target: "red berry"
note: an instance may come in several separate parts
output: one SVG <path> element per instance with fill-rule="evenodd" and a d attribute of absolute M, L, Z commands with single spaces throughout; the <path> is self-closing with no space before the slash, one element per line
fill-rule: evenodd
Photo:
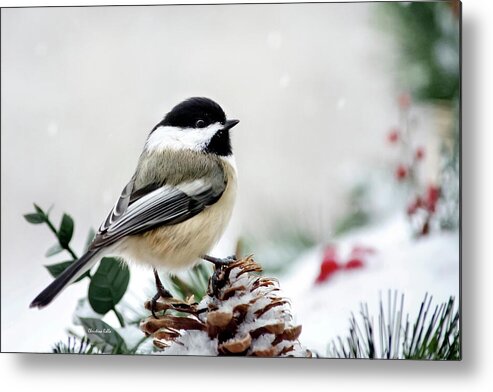
<path fill-rule="evenodd" d="M 435 212 L 436 206 L 437 203 L 440 196 L 440 188 L 434 185 L 429 185 L 427 190 L 427 194 L 426 201 L 427 207 L 430 212 Z"/>
<path fill-rule="evenodd" d="M 345 269 L 355 269 L 362 268 L 364 265 L 363 261 L 357 258 L 353 258 L 348 261 L 345 266 Z"/>
<path fill-rule="evenodd" d="M 398 104 L 401 109 L 406 109 L 410 107 L 411 103 L 411 98 L 409 94 L 407 93 L 403 93 L 399 95 L 398 100 Z"/>
<path fill-rule="evenodd" d="M 321 266 L 321 272 L 326 274 L 330 274 L 336 271 L 340 268 L 339 264 L 334 260 L 326 260 L 328 261 L 324 261 Z"/>
<path fill-rule="evenodd" d="M 317 284 L 323 283 L 327 278 L 327 276 L 321 273 L 320 273 L 316 279 L 315 282 Z"/>
<path fill-rule="evenodd" d="M 415 158 L 418 160 L 422 160 L 424 158 L 425 152 L 424 148 L 422 147 L 418 147 L 415 152 Z"/>
<path fill-rule="evenodd" d="M 400 181 L 407 177 L 408 173 L 408 169 L 403 165 L 402 164 L 398 166 L 395 173 L 396 178 Z"/>
<path fill-rule="evenodd" d="M 399 139 L 399 130 L 396 128 L 394 128 L 388 133 L 387 138 L 390 143 L 396 143 Z"/>
<path fill-rule="evenodd" d="M 340 267 L 338 263 L 334 260 L 324 260 L 321 265 L 320 270 L 320 272 L 316 280 L 316 283 L 321 283 L 325 281 L 331 277 Z"/>

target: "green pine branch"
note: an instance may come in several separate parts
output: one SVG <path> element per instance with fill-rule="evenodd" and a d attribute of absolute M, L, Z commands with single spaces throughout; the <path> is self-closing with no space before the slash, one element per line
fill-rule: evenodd
<path fill-rule="evenodd" d="M 100 354 L 101 350 L 95 345 L 86 337 L 81 338 L 81 339 L 74 337 L 69 336 L 66 343 L 61 341 L 55 344 L 52 350 L 54 354 L 55 353 L 83 354 Z"/>
<path fill-rule="evenodd" d="M 395 359 L 461 360 L 459 313 L 454 300 L 451 296 L 447 302 L 435 306 L 431 312 L 432 297 L 426 294 L 423 300 L 418 314 L 411 324 L 409 315 L 404 319 L 404 297 L 402 293 L 399 302 L 395 291 L 393 297 L 389 291 L 387 302 L 380 300 L 379 314 L 376 318 L 370 315 L 367 304 L 362 304 L 358 318 L 352 314 L 350 320 L 349 334 L 344 338 L 338 337 L 330 343 L 328 353 L 329 357 L 344 358 Z"/>

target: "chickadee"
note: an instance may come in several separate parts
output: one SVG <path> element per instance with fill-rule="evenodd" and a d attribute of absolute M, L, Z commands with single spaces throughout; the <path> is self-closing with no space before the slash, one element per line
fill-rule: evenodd
<path fill-rule="evenodd" d="M 238 124 L 239 120 L 227 120 L 224 112 L 218 104 L 208 98 L 190 98 L 174 107 L 150 132 L 138 162 L 136 170 L 130 181 L 124 188 L 118 201 L 100 227 L 87 252 L 70 266 L 33 300 L 29 307 L 41 308 L 47 305 L 64 289 L 87 271 L 104 256 L 118 256 L 130 261 L 149 265 L 153 267 L 158 292 L 153 299 L 153 309 L 158 298 L 172 296 L 162 286 L 156 269 L 163 267 L 170 271 L 192 266 L 200 257 L 219 264 L 221 260 L 206 255 L 220 238 L 228 223 L 232 212 L 236 190 L 236 171 L 230 137 L 230 129 Z"/>

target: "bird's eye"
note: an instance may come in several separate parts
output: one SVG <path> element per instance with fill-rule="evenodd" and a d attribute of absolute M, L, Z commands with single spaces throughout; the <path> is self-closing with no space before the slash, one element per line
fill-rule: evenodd
<path fill-rule="evenodd" d="M 198 121 L 197 119 L 196 125 L 195 123 L 196 128 L 201 128 L 205 127 L 205 121 L 201 119 L 199 119 Z"/>

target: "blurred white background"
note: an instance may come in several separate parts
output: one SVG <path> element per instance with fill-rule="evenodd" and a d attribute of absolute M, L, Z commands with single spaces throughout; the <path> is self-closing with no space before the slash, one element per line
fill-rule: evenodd
<path fill-rule="evenodd" d="M 354 4 L 307 4 L 194 6 L 2 9 L 2 117 L 1 121 L 2 182 L 2 351 L 48 351 L 53 343 L 63 337 L 77 299 L 85 293 L 85 287 L 73 286 L 43 311 L 29 310 L 28 303 L 52 279 L 41 265 L 50 263 L 42 255 L 55 239 L 46 228 L 27 224 L 21 215 L 32 210 L 32 201 L 46 208 L 53 204 L 53 218 L 67 210 L 76 220 L 74 248 L 82 249 L 89 227 L 98 227 L 131 175 L 149 130 L 176 104 L 189 96 L 207 96 L 217 101 L 230 117 L 242 120 L 232 133 L 240 178 L 237 208 L 221 248 L 231 252 L 239 235 L 257 230 L 283 218 L 295 223 L 322 241 L 342 208 L 356 168 L 378 165 L 389 152 L 384 140 L 389 127 L 398 122 L 395 98 L 393 51 L 390 39 L 375 27 L 373 4 Z"/>

